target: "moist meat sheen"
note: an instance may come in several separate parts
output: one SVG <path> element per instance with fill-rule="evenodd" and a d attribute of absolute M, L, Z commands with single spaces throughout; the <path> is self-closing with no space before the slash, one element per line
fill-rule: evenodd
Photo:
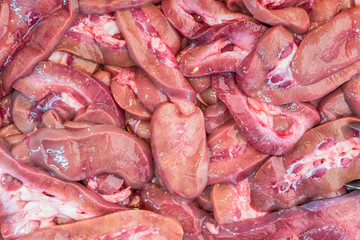
<path fill-rule="evenodd" d="M 284 239 L 315 240 L 360 239 L 360 169 L 360 0 L 1 0 L 0 5 L 0 239 L 73 240 L 215 240 L 232 239 L 237 240 Z"/>

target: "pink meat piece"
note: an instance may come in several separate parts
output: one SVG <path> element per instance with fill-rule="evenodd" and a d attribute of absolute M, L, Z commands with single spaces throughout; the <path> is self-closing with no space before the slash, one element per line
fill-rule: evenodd
<path fill-rule="evenodd" d="M 5 126 L 0 129 L 0 136 L 1 138 L 5 138 L 12 135 L 21 134 L 21 131 L 14 125 L 16 124 L 11 124 L 6 126 Z"/>
<path fill-rule="evenodd" d="M 83 59 L 62 51 L 54 51 L 48 60 L 65 65 L 71 66 L 75 68 L 88 74 L 92 74 L 98 70 L 100 65 L 96 63 L 89 60 Z"/>
<path fill-rule="evenodd" d="M 274 156 L 268 159 L 257 171 L 253 179 L 251 190 L 251 203 L 253 207 L 260 211 L 269 211 L 287 208 L 307 202 L 315 198 L 338 190 L 346 183 L 354 180 L 358 178 L 358 174 L 360 151 L 360 140 L 358 131 L 348 127 L 349 124 L 358 124 L 360 120 L 355 117 L 347 117 L 327 122 L 312 129 L 303 135 L 293 151 L 288 155 L 277 157 Z"/>
<path fill-rule="evenodd" d="M 255 172 L 269 156 L 257 150 L 249 144 L 246 138 L 234 120 L 231 120 L 217 128 L 208 137 L 208 144 L 210 151 L 210 160 L 208 178 L 208 184 L 223 183 L 228 183 L 235 184 L 245 179 Z"/>
<path fill-rule="evenodd" d="M 202 193 L 196 200 L 196 201 L 200 206 L 200 207 L 206 211 L 212 212 L 212 205 L 210 197 L 211 187 L 212 186 L 207 186 Z"/>
<path fill-rule="evenodd" d="M 41 117 L 43 113 L 40 109 L 37 108 L 37 103 L 18 91 L 14 91 L 12 94 L 12 105 L 11 110 L 14 123 L 21 132 L 26 134 L 31 132 L 39 125 L 41 121 Z"/>
<path fill-rule="evenodd" d="M 353 192 L 340 197 L 323 200 L 314 201 L 298 207 L 294 207 L 280 211 L 271 213 L 261 217 L 242 222 L 220 225 L 218 234 L 214 235 L 215 239 L 253 240 L 262 239 L 299 239 L 303 240 L 308 239 L 355 239 L 359 238 L 359 232 L 357 227 L 359 223 L 358 209 L 360 198 L 360 191 Z"/>
<path fill-rule="evenodd" d="M 323 123 L 329 121 L 338 119 L 344 117 L 354 115 L 345 99 L 345 97 L 342 89 L 340 88 L 327 95 L 320 101 L 318 106 L 317 109 L 320 115 L 321 119 L 321 123 Z"/>
<path fill-rule="evenodd" d="M 222 2 L 214 0 L 209 1 L 201 0 L 189 1 L 191 0 L 162 0 L 162 7 L 164 14 L 169 20 L 173 26 L 187 38 L 191 39 L 196 37 L 197 33 L 200 33 L 208 27 L 232 21 L 239 21 L 248 20 L 251 18 L 249 16 L 241 13 L 235 13 L 230 11 Z M 200 16 L 202 22 L 198 22 L 191 14 L 196 14 Z"/>
<path fill-rule="evenodd" d="M 107 86 L 111 85 L 110 84 L 111 78 L 111 74 L 109 72 L 105 71 L 98 71 L 92 75 L 101 81 Z"/>
<path fill-rule="evenodd" d="M 129 198 L 132 192 L 131 193 L 130 187 L 127 187 L 123 189 L 115 192 L 111 194 L 101 194 L 101 197 L 104 199 L 109 202 L 116 203 L 124 205 L 124 204 L 129 202 Z"/>
<path fill-rule="evenodd" d="M 128 9 L 133 8 L 137 8 L 153 4 L 159 3 L 161 0 L 135 0 L 130 1 L 126 0 L 79 0 L 80 10 L 83 14 L 105 14 L 114 12 L 120 10 Z"/>
<path fill-rule="evenodd" d="M 295 36 L 281 26 L 277 26 L 269 29 L 259 40 L 252 51 L 243 61 L 237 72 L 237 84 L 246 95 L 260 101 L 276 105 L 285 104 L 296 102 L 303 102 L 315 100 L 324 96 L 359 74 L 359 69 L 360 63 L 356 62 L 346 67 L 340 69 L 338 64 L 331 72 L 335 69 L 339 70 L 332 74 L 320 77 L 320 80 L 310 84 L 305 85 L 306 79 L 295 79 L 293 67 L 295 58 L 294 55 L 300 56 L 297 44 L 298 40 Z M 330 22 L 320 27 L 312 32 L 314 34 L 338 19 L 342 19 L 344 17 L 348 19 L 348 10 L 340 14 Z M 314 50 L 309 49 L 307 55 L 319 53 L 319 55 L 327 53 L 327 51 Z M 330 63 L 323 63 L 320 71 L 316 71 L 318 76 L 326 69 L 328 69 Z M 312 62 L 309 64 L 315 67 L 319 61 Z M 306 37 L 300 45 L 300 46 L 307 43 Z M 336 31 L 330 31 L 331 35 L 337 35 Z M 305 65 L 302 65 L 306 71 L 314 68 L 305 69 Z M 320 47 L 331 47 L 325 45 Z M 301 59 L 297 57 L 298 63 Z M 310 33 L 307 37 L 311 37 Z M 324 43 L 328 43 L 327 39 Z M 302 50 L 304 56 L 306 55 Z"/>
<path fill-rule="evenodd" d="M 213 209 L 214 215 L 216 222 L 220 225 L 233 223 L 250 219 L 255 219 L 268 213 L 266 212 L 260 212 L 252 208 L 250 204 L 250 197 L 251 177 L 239 181 L 236 185 L 228 184 L 216 184 L 212 186 L 211 193 L 211 198 Z"/>
<path fill-rule="evenodd" d="M 88 179 L 88 181 L 87 185 L 90 189 L 95 190 L 101 193 L 102 194 L 112 194 L 114 193 L 121 188 L 124 182 L 124 180 L 120 178 L 113 174 L 101 174 L 103 175 L 96 176 L 92 178 Z"/>
<path fill-rule="evenodd" d="M 173 197 L 167 190 L 163 188 L 159 185 L 154 183 L 149 183 L 141 192 L 141 201 L 144 205 L 145 209 L 161 214 L 171 216 L 178 220 L 182 226 L 185 238 L 193 238 L 195 239 L 201 235 L 206 222 L 211 222 L 211 218 L 209 214 L 203 210 L 199 209 L 195 204 L 190 201 L 178 198 Z"/>
<path fill-rule="evenodd" d="M 291 65 L 291 73 L 296 82 L 300 83 L 301 85 L 306 86 L 316 83 L 327 77 L 347 68 L 349 66 L 360 60 L 360 41 L 358 29 L 360 28 L 360 23 L 356 20 L 360 18 L 360 11 L 356 8 L 352 8 L 343 11 L 325 24 L 310 32 L 305 36 L 294 55 Z"/>
<path fill-rule="evenodd" d="M 218 26 L 214 27 L 216 30 L 211 29 L 202 33 L 202 36 L 199 36 L 198 40 L 205 42 L 211 42 L 206 44 L 196 45 L 185 50 L 185 53 L 181 54 L 179 66 L 184 75 L 188 77 L 196 77 L 223 72 L 236 72 L 237 68 L 249 53 L 260 36 L 266 31 L 266 27 L 251 21 L 237 21 L 220 27 Z"/>
<path fill-rule="evenodd" d="M 195 97 L 195 93 L 186 79 L 179 70 L 174 55 L 179 49 L 180 39 L 176 33 L 172 28 L 166 35 L 163 30 L 171 27 L 157 7 L 153 6 L 149 6 L 144 8 L 120 11 L 116 12 L 116 21 L 129 46 L 130 53 L 134 60 L 148 75 L 154 82 L 156 86 L 170 98 L 170 100 L 178 105 L 183 113 L 190 114 L 195 110 L 195 106 L 193 102 Z"/>
<path fill-rule="evenodd" d="M 218 96 L 227 106 L 231 114 L 243 133 L 247 138 L 249 143 L 258 150 L 273 155 L 281 155 L 290 152 L 304 133 L 315 125 L 321 120 L 315 108 L 308 104 L 296 103 L 286 105 L 278 106 L 258 102 L 254 99 L 247 97 L 238 89 L 235 83 L 233 75 L 228 74 L 226 75 L 216 75 L 212 76 L 212 86 L 215 90 Z"/>
<path fill-rule="evenodd" d="M 356 77 L 343 85 L 341 89 L 343 90 L 345 100 L 348 105 L 353 113 L 357 116 L 360 117 L 360 107 L 359 105 L 360 101 L 359 97 L 360 91 L 360 77 Z"/>
<path fill-rule="evenodd" d="M 304 5 L 312 1 L 306 0 L 259 0 L 259 3 L 263 6 L 267 7 L 269 9 L 276 9 L 288 7 L 295 7 Z M 245 11 L 247 10 L 245 5 L 242 0 L 225 0 L 227 6 L 230 10 L 235 11 L 239 11 L 241 10 Z"/>
<path fill-rule="evenodd" d="M 121 127 L 121 123 L 115 112 L 108 105 L 100 103 L 96 103 L 98 104 L 92 104 L 85 108 L 82 108 L 77 111 L 75 116 L 74 117 L 73 121 L 87 122 L 91 123 L 100 124 L 114 125 L 113 126 Z"/>
<path fill-rule="evenodd" d="M 149 111 L 154 112 L 157 107 L 162 103 L 168 101 L 168 97 L 162 92 L 160 91 L 146 74 L 143 70 L 139 69 L 137 69 L 135 74 L 134 83 L 137 89 L 136 94 L 138 98 L 141 102 Z"/>
<path fill-rule="evenodd" d="M 211 86 L 211 83 L 210 76 L 203 76 L 199 77 L 191 77 L 187 78 L 189 82 L 193 88 L 196 92 L 196 93 L 200 93 L 202 92 Z M 182 52 L 178 53 L 181 54 L 181 53 Z"/>
<path fill-rule="evenodd" d="M 106 202 L 99 196 L 78 183 L 71 183 L 60 180 L 39 169 L 22 164 L 14 159 L 9 150 L 9 146 L 2 140 L 0 140 L 0 159 L 2 184 L 0 184 L 0 201 L 2 206 L 1 213 L 2 218 L 0 224 L 1 234 L 4 239 L 12 239 L 23 236 L 41 228 L 55 225 L 54 218 L 58 216 L 66 216 L 76 220 L 93 217 L 125 209 L 124 207 Z"/>
<path fill-rule="evenodd" d="M 206 107 L 204 111 L 203 111 L 205 119 L 206 133 L 210 134 L 218 127 L 226 122 L 232 118 L 228 108 L 226 106 L 220 99 L 217 103 L 217 104 Z"/>
<path fill-rule="evenodd" d="M 172 218 L 168 217 L 148 211 L 142 210 L 129 210 L 106 215 L 101 217 L 100 217 L 78 221 L 73 223 L 55 226 L 48 228 L 39 230 L 22 238 L 18 238 L 21 240 L 54 239 L 58 238 L 63 239 L 146 239 L 163 240 L 167 239 L 180 240 L 183 238 L 183 231 L 179 222 Z"/>
<path fill-rule="evenodd" d="M 151 126 L 151 122 L 149 121 L 143 121 L 132 118 L 130 118 L 126 121 L 130 128 L 132 132 L 133 132 L 139 137 L 143 139 L 148 140 L 150 139 Z"/>
<path fill-rule="evenodd" d="M 115 126 L 103 125 L 88 125 L 78 129 L 59 129 L 41 128 L 28 136 L 26 142 L 29 149 L 29 158 L 34 164 L 51 172 L 56 176 L 63 179 L 71 181 L 77 181 L 82 180 L 105 173 L 111 173 L 116 174 L 123 178 L 128 186 L 135 188 L 141 188 L 153 178 L 153 165 L 149 146 L 146 142 L 123 130 Z"/>
<path fill-rule="evenodd" d="M 166 187 L 172 194 L 176 194 L 184 198 L 191 199 L 198 197 L 206 186 L 207 182 L 207 176 L 209 161 L 209 157 L 206 140 L 205 125 L 203 114 L 198 107 L 193 114 L 187 115 L 182 114 L 176 105 L 171 103 L 164 103 L 156 109 L 151 120 L 151 143 L 152 153 L 154 158 L 157 175 L 163 182 Z"/>
<path fill-rule="evenodd" d="M 225 0 L 226 5 L 230 10 L 235 12 L 243 10 L 246 10 L 246 8 L 242 0 Z"/>
<path fill-rule="evenodd" d="M 267 4 L 262 4 L 257 0 L 242 0 L 243 3 L 256 20 L 272 26 L 283 26 L 292 31 L 298 34 L 303 34 L 307 32 L 310 26 L 310 21 L 309 17 L 307 13 L 303 8 L 297 7 L 289 7 L 277 9 L 268 9 Z"/>
<path fill-rule="evenodd" d="M 0 116 L 2 120 L 2 125 L 5 126 L 10 124 L 13 123 L 12 115 L 11 111 L 12 99 L 11 93 L 10 95 L 2 97 L 0 100 Z"/>
<path fill-rule="evenodd" d="M 117 74 L 111 79 L 110 88 L 113 96 L 115 100 L 119 105 L 123 109 L 134 117 L 140 120 L 150 120 L 152 115 L 152 114 L 142 103 L 137 97 L 136 95 L 138 92 L 137 85 L 135 81 L 136 68 L 122 68 L 124 69 L 119 68 Z"/>
<path fill-rule="evenodd" d="M 115 38 L 117 35 L 121 34 L 117 26 L 113 15 L 106 14 L 102 15 L 80 15 L 72 27 L 68 31 L 57 47 L 57 50 L 66 51 L 83 58 L 102 64 L 108 64 L 120 66 L 131 66 L 136 65 L 130 57 L 127 48 L 127 44 L 124 39 Z"/>
<path fill-rule="evenodd" d="M 100 103 L 108 105 L 116 114 L 120 122 L 120 126 L 124 128 L 124 114 L 113 99 L 109 90 L 102 82 L 82 72 L 71 67 L 51 62 L 41 62 L 30 76 L 20 79 L 14 84 L 14 88 L 33 100 L 38 102 L 42 100 L 50 94 L 56 94 L 56 98 L 62 102 L 75 110 L 78 110 L 91 104 L 95 104 Z"/>
<path fill-rule="evenodd" d="M 53 11 L 61 5 L 61 1 L 57 0 L 52 0 L 48 1 L 44 0 L 5 0 L 1 2 L 0 19 L 0 66 L 2 66 L 9 61 L 12 55 L 19 49 L 21 49 L 26 42 L 24 39 L 31 29 L 36 26 L 39 20 L 45 16 Z"/>
<path fill-rule="evenodd" d="M 292 6 L 300 6 L 308 2 L 311 2 L 308 0 L 259 0 L 260 4 L 267 7 L 271 9 L 277 9 Z"/>
<path fill-rule="evenodd" d="M 37 64 L 41 61 L 48 59 L 58 43 L 75 20 L 78 12 L 78 5 L 77 0 L 64 0 L 61 8 L 57 8 L 56 10 L 41 18 L 39 22 L 30 30 L 25 39 L 25 44 L 13 55 L 11 60 L 2 73 L 3 89 L 7 94 L 11 91 L 13 83 L 18 79 L 29 75 Z"/>
<path fill-rule="evenodd" d="M 46 112 L 42 115 L 42 120 L 40 126 L 40 127 L 57 128 L 64 128 L 63 123 L 63 121 L 58 113 L 54 110 L 50 110 Z"/>
<path fill-rule="evenodd" d="M 323 24 L 328 21 L 334 17 L 341 11 L 344 9 L 350 8 L 354 6 L 354 1 L 342 0 L 312 0 L 314 1 L 309 1 L 302 6 L 304 9 L 308 11 L 310 20 L 312 22 L 319 26 Z"/>
<path fill-rule="evenodd" d="M 209 87 L 209 88 L 200 93 L 196 95 L 197 100 L 201 102 L 203 105 L 208 106 L 217 104 L 217 103 L 219 100 L 214 89 L 211 87 Z"/>

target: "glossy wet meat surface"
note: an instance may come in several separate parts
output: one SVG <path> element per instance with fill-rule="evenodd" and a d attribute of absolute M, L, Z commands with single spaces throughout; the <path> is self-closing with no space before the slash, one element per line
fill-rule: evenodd
<path fill-rule="evenodd" d="M 2 0 L 0 7 L 0 239 L 10 240 L 14 239 L 181 240 L 205 240 L 228 239 L 240 240 L 281 239 L 317 240 L 360 239 L 360 192 L 349 187 L 349 182 L 360 178 L 360 2 L 355 0 L 65 0 Z"/>

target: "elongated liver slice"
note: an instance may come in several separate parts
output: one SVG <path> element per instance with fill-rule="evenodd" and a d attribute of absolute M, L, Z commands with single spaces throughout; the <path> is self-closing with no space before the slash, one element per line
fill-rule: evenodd
<path fill-rule="evenodd" d="M 83 58 L 102 64 L 107 64 L 119 66 L 133 66 L 135 64 L 129 55 L 126 42 L 124 39 L 114 38 L 121 33 L 120 32 L 116 24 L 114 15 L 104 14 L 102 15 L 80 15 L 58 45 L 57 50 L 69 52 Z"/>
<path fill-rule="evenodd" d="M 360 17 L 360 12 L 355 8 L 348 10 L 344 10 L 328 22 L 307 34 L 298 46 L 299 39 L 291 33 L 281 26 L 270 28 L 258 41 L 252 51 L 243 61 L 237 72 L 237 84 L 243 90 L 245 94 L 254 98 L 260 101 L 277 105 L 298 102 L 303 102 L 312 101 L 320 98 L 331 92 L 346 82 L 359 75 L 360 63 L 359 38 L 357 37 L 358 21 L 354 21 Z"/>
<path fill-rule="evenodd" d="M 203 210 L 198 208 L 195 204 L 190 201 L 179 198 L 173 197 L 167 190 L 155 183 L 149 183 L 141 192 L 141 200 L 144 205 L 145 209 L 153 211 L 157 213 L 166 215 L 171 216 L 178 220 L 182 226 L 184 231 L 184 236 L 192 238 L 199 237 L 201 234 L 206 221 L 209 221 L 210 217 L 208 213 Z"/>
<path fill-rule="evenodd" d="M 20 239 L 28 240 L 47 239 L 99 239 L 145 239 L 164 240 L 166 239 L 181 240 L 183 236 L 183 231 L 180 224 L 172 218 L 168 217 L 148 211 L 142 210 L 128 210 L 99 217 L 62 225 L 47 228 L 39 230 Z"/>
<path fill-rule="evenodd" d="M 79 0 L 80 11 L 85 14 L 103 14 L 115 12 L 115 11 L 125 9 L 142 7 L 147 5 L 154 4 L 155 4 L 161 1 L 159 0 L 137 0 L 133 1 L 123 0 Z"/>
<path fill-rule="evenodd" d="M 35 101 L 40 101 L 51 94 L 55 94 L 59 99 L 70 107 L 77 110 L 90 104 L 101 103 L 108 105 L 115 113 L 119 119 L 122 128 L 123 127 L 125 118 L 122 110 L 118 106 L 112 97 L 108 87 L 103 83 L 87 74 L 68 66 L 66 66 L 48 61 L 44 62 L 40 62 L 31 75 L 20 79 L 14 84 L 14 88 L 24 94 L 28 97 Z"/>
<path fill-rule="evenodd" d="M 297 142 L 306 131 L 318 123 L 320 118 L 315 108 L 310 105 L 302 103 L 296 103 L 278 106 L 259 102 L 254 99 L 245 96 L 236 86 L 233 75 L 230 74 L 212 75 L 212 85 L 218 96 L 227 106 L 231 114 L 244 134 L 247 138 L 250 144 L 258 150 L 268 154 L 279 155 L 285 154 L 291 151 Z"/>
<path fill-rule="evenodd" d="M 60 216 L 76 220 L 103 215 L 104 214 L 127 209 L 121 206 L 104 201 L 101 197 L 80 184 L 62 181 L 39 169 L 22 164 L 13 158 L 10 152 L 8 144 L 4 140 L 0 139 L 0 174 L 1 182 L 0 187 L 1 219 L 0 223 L 1 233 L 4 239 L 13 239 L 30 233 L 40 228 L 55 225 L 54 218 Z"/>
<path fill-rule="evenodd" d="M 360 220 L 358 215 L 360 199 L 360 191 L 356 191 L 339 197 L 329 199 L 314 201 L 298 207 L 294 207 L 280 211 L 271 213 L 258 218 L 236 223 L 220 225 L 218 234 L 214 235 L 215 239 L 253 240 L 262 239 L 299 239 L 303 240 L 310 239 L 359 239 L 359 234 L 358 227 Z"/>
<path fill-rule="evenodd" d="M 135 188 L 140 188 L 152 179 L 153 175 L 153 165 L 149 146 L 146 142 L 123 130 L 117 127 L 106 125 L 93 125 L 89 124 L 79 129 L 58 129 L 42 128 L 28 136 L 27 142 L 29 150 L 29 158 L 34 164 L 51 172 L 58 177 L 64 179 L 72 181 L 77 181 L 82 180 L 105 173 L 113 173 L 118 175 L 124 179 L 127 185 Z"/>
<path fill-rule="evenodd" d="M 116 11 L 116 20 L 120 30 L 128 44 L 130 53 L 134 60 L 148 75 L 154 82 L 156 86 L 168 96 L 172 102 L 176 103 L 181 109 L 183 113 L 191 114 L 196 108 L 193 102 L 195 98 L 195 92 L 187 80 L 182 74 L 179 69 L 174 54 L 178 51 L 180 40 L 176 33 L 169 24 L 158 8 L 154 6 L 145 7 L 145 8 L 120 11 Z M 165 33 L 165 28 L 169 31 Z"/>
<path fill-rule="evenodd" d="M 198 197 L 206 186 L 207 182 L 207 176 L 209 161 L 209 155 L 206 141 L 205 124 L 203 115 L 200 109 L 196 108 L 195 113 L 188 115 L 183 115 L 175 104 L 169 103 L 164 103 L 157 108 L 153 115 L 151 122 L 151 146 L 155 164 L 156 171 L 166 187 L 170 192 L 185 198 L 192 199 Z"/>
<path fill-rule="evenodd" d="M 285 156 L 269 158 L 259 169 L 256 173 L 252 182 L 251 195 L 252 205 L 257 209 L 263 211 L 268 211 L 291 207 L 309 201 L 313 198 L 338 190 L 346 183 L 359 178 L 359 172 L 360 140 L 358 131 L 348 127 L 347 125 L 353 123 L 359 123 L 360 119 L 353 117 L 347 117 L 325 123 L 307 132 L 299 141 L 294 151 Z"/>

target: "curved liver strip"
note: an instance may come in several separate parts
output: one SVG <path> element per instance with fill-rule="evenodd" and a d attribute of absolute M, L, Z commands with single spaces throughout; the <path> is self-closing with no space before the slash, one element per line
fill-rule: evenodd
<path fill-rule="evenodd" d="M 169 20 L 173 26 L 187 38 L 191 39 L 196 38 L 197 34 L 201 32 L 210 26 L 212 26 L 232 21 L 237 21 L 248 20 L 251 18 L 249 16 L 242 13 L 238 13 L 230 11 L 225 5 L 224 3 L 214 0 L 209 1 L 209 0 L 162 0 L 162 6 L 164 14 Z M 196 14 L 200 17 L 202 21 L 201 23 L 195 20 L 191 14 Z"/>
<path fill-rule="evenodd" d="M 51 62 L 40 62 L 31 75 L 27 77 L 20 79 L 14 83 L 14 88 L 35 101 L 39 101 L 43 99 L 51 93 L 60 95 L 62 100 L 71 107 L 80 108 L 91 104 L 102 103 L 107 105 L 114 110 L 121 123 L 121 127 L 124 127 L 125 116 L 112 97 L 108 87 L 98 80 L 82 72 L 71 67 Z M 76 102 L 75 106 L 71 106 Z"/>
<path fill-rule="evenodd" d="M 206 44 L 199 44 L 185 50 L 181 54 L 179 65 L 179 67 L 185 76 L 190 77 L 196 77 L 223 72 L 235 72 L 243 60 L 250 52 L 261 35 L 266 31 L 266 27 L 258 23 L 251 21 L 237 21 L 221 27 L 213 27 L 217 30 L 209 30 L 203 33 L 202 39 L 211 42 Z"/>
<path fill-rule="evenodd" d="M 169 24 L 158 8 L 154 6 L 150 6 L 145 8 L 120 11 L 116 11 L 116 19 L 118 26 L 125 38 L 128 44 L 130 53 L 134 60 L 148 75 L 154 82 L 156 86 L 168 96 L 170 100 L 178 105 L 184 113 L 190 114 L 195 110 L 195 106 L 193 102 L 195 98 L 195 92 L 187 80 L 178 69 L 174 54 L 178 51 L 180 41 L 176 33 Z M 166 35 L 163 30 L 170 30 Z"/>
<path fill-rule="evenodd" d="M 177 199 L 172 196 L 167 190 L 158 185 L 154 183 L 149 183 L 141 192 L 141 200 L 144 205 L 145 209 L 153 211 L 157 213 L 166 215 L 171 216 L 178 220 L 182 226 L 184 232 L 184 236 L 192 238 L 198 237 L 202 234 L 202 229 L 206 221 L 209 220 L 210 216 L 207 212 L 198 208 L 195 204 L 190 201 L 182 199 Z"/>
<path fill-rule="evenodd" d="M 127 45 L 124 39 L 118 39 L 113 37 L 116 35 L 121 33 L 115 23 L 115 17 L 112 15 L 105 14 L 103 15 L 80 15 L 72 27 L 71 27 L 58 45 L 56 50 L 66 51 L 86 59 L 94 61 L 100 64 L 107 64 L 119 66 L 131 66 L 136 65 L 130 57 L 127 49 Z"/>
<path fill-rule="evenodd" d="M 344 97 L 346 102 L 350 108 L 353 113 L 357 116 L 360 117 L 360 108 L 359 103 L 360 105 L 360 98 L 359 100 L 360 94 L 360 77 L 357 77 L 353 79 L 344 84 L 341 88 L 344 94 Z"/>
<path fill-rule="evenodd" d="M 266 239 L 299 239 L 303 240 L 308 239 L 358 239 L 360 236 L 358 229 L 360 222 L 358 214 L 360 203 L 360 191 L 355 191 L 344 196 L 323 200 L 314 201 L 304 205 L 268 214 L 258 218 L 236 223 L 220 225 L 218 234 L 214 235 L 215 239 L 251 240 Z"/>
<path fill-rule="evenodd" d="M 128 210 L 99 217 L 62 225 L 55 226 L 48 228 L 39 230 L 20 239 L 27 240 L 50 239 L 131 239 L 147 239 L 162 240 L 164 239 L 179 240 L 183 239 L 183 231 L 181 226 L 177 221 L 172 218 L 144 210 Z"/>
<path fill-rule="evenodd" d="M 126 0 L 79 0 L 80 11 L 85 14 L 102 14 L 111 13 L 120 10 L 133 8 L 137 8 L 152 4 L 155 4 L 161 1 L 159 0 L 135 0 L 130 1 Z"/>
<path fill-rule="evenodd" d="M 308 33 L 299 46 L 299 47 L 295 54 L 291 65 L 292 75 L 297 82 L 304 86 L 313 84 L 343 69 L 360 60 L 360 42 L 358 30 L 360 27 L 360 22 L 356 20 L 360 19 L 360 8 L 353 8 L 344 10 L 325 24 Z"/>
<path fill-rule="evenodd" d="M 336 191 L 346 183 L 359 178 L 360 158 L 360 143 L 359 132 L 346 126 L 351 123 L 360 123 L 360 119 L 353 117 L 348 117 L 325 123 L 307 132 L 299 141 L 294 151 L 285 156 L 269 158 L 259 169 L 256 173 L 252 183 L 251 196 L 252 206 L 258 210 L 265 211 L 269 211 L 291 207 L 311 200 L 316 197 Z"/>
<path fill-rule="evenodd" d="M 41 117 L 43 113 L 40 109 L 37 109 L 38 104 L 20 92 L 15 90 L 12 94 L 12 105 L 11 110 L 13 121 L 16 126 L 21 132 L 26 134 L 34 130 L 41 122 Z"/>
<path fill-rule="evenodd" d="M 58 215 L 66 216 L 76 220 L 97 216 L 117 211 L 127 209 L 121 206 L 104 201 L 100 196 L 78 183 L 73 183 L 62 181 L 39 169 L 22 164 L 13 158 L 10 152 L 9 147 L 5 141 L 0 138 L 0 173 L 2 180 L 0 186 L 1 219 L 0 226 L 2 236 L 6 239 L 13 239 L 29 233 L 39 228 L 55 225 L 54 218 Z M 4 177 L 9 180 L 4 182 Z M 17 230 L 22 228 L 22 232 Z"/>
<path fill-rule="evenodd" d="M 204 118 L 201 111 L 198 107 L 193 114 L 187 115 L 183 115 L 175 104 L 169 103 L 164 103 L 155 110 L 151 122 L 151 143 L 152 151 L 155 162 L 156 171 L 159 177 L 170 192 L 185 198 L 192 199 L 199 196 L 206 186 L 207 182 L 207 176 L 209 161 L 209 156 L 206 142 L 206 138 Z"/>
<path fill-rule="evenodd" d="M 213 133 L 208 136 L 208 144 L 210 151 L 210 160 L 208 178 L 208 184 L 210 185 L 216 183 L 230 183 L 235 184 L 251 175 L 264 162 L 268 155 L 257 150 L 248 143 L 246 138 L 237 125 L 235 121 L 231 120 L 215 129 Z"/>
<path fill-rule="evenodd" d="M 136 93 L 138 92 L 137 85 L 135 81 L 136 68 L 118 68 L 119 72 L 111 79 L 110 88 L 113 96 L 115 100 L 119 105 L 123 109 L 137 119 L 144 120 L 151 120 L 152 113 L 147 109 L 145 107 L 139 99 L 137 98 Z"/>
<path fill-rule="evenodd" d="M 43 17 L 40 21 L 29 33 L 26 38 L 27 43 L 12 56 L 11 62 L 7 65 L 2 74 L 3 88 L 6 93 L 10 92 L 12 88 L 12 84 L 18 79 L 26 76 L 30 74 L 38 63 L 49 58 L 58 43 L 72 24 L 77 16 L 78 12 L 78 5 L 77 0 L 67 0 L 63 2 L 63 6 Z"/>
<path fill-rule="evenodd" d="M 339 88 L 333 92 L 324 97 L 319 103 L 317 109 L 320 115 L 321 119 L 321 123 L 322 123 L 344 117 L 353 115 L 353 113 L 349 106 L 349 105 L 345 99 L 344 93 L 342 89 L 347 89 L 343 87 L 348 85 L 348 83 L 351 84 L 352 80 L 345 84 L 344 84 L 342 88 Z M 360 111 L 358 115 L 359 117 L 360 115 Z M 347 95 L 349 96 L 351 93 Z"/>
<path fill-rule="evenodd" d="M 100 124 L 112 125 L 114 126 L 121 127 L 121 123 L 115 112 L 108 106 L 108 105 L 99 103 L 97 104 L 92 104 L 85 108 L 79 109 L 74 117 L 73 121 L 87 122 L 91 123 Z"/>
<path fill-rule="evenodd" d="M 310 26 L 310 21 L 309 17 L 307 13 L 303 8 L 297 7 L 289 7 L 277 9 L 269 9 L 265 6 L 262 6 L 258 0 L 241 0 L 246 7 L 248 11 L 252 14 L 255 19 L 267 24 L 274 26 L 278 26 L 281 25 L 298 34 L 303 34 L 307 32 Z"/>
<path fill-rule="evenodd" d="M 266 214 L 268 212 L 260 212 L 253 209 L 250 205 L 250 195 L 251 177 L 239 181 L 236 185 L 228 184 L 213 184 L 211 191 L 211 198 L 213 209 L 214 216 L 217 223 L 221 225 L 226 224 L 257 218 Z"/>
<path fill-rule="evenodd" d="M 316 110 L 310 105 L 299 103 L 277 106 L 258 102 L 251 98 L 246 97 L 236 86 L 233 75 L 228 74 L 220 75 L 212 75 L 212 86 L 215 90 L 218 96 L 227 106 L 231 114 L 246 137 L 251 145 L 258 150 L 273 155 L 281 155 L 290 152 L 297 142 L 305 132 L 321 120 Z"/>
<path fill-rule="evenodd" d="M 134 81 L 137 91 L 136 95 L 141 102 L 149 111 L 154 112 L 157 107 L 162 103 L 168 101 L 168 97 L 162 92 L 157 88 L 151 80 L 142 69 L 140 69 L 140 68 L 136 70 Z"/>
<path fill-rule="evenodd" d="M 310 82 L 305 78 L 295 78 L 293 63 L 294 54 L 298 54 L 297 62 L 301 62 L 300 55 L 297 44 L 297 40 L 294 35 L 281 26 L 277 26 L 269 29 L 259 40 L 251 52 L 243 61 L 237 72 L 237 84 L 243 90 L 245 94 L 260 101 L 277 105 L 298 102 L 305 102 L 319 99 L 334 90 L 360 73 L 360 62 L 355 62 L 347 66 L 338 65 L 334 68 L 330 69 L 332 62 L 336 62 L 340 63 L 343 60 L 335 58 L 330 62 L 324 64 L 321 70 L 314 72 L 316 81 Z M 308 48 L 307 54 L 314 53 L 323 54 L 325 59 L 327 58 L 326 54 L 332 54 L 333 57 L 340 56 L 343 48 L 339 48 L 340 52 L 335 51 L 319 51 Z M 337 19 L 342 16 L 347 18 L 347 12 L 338 14 Z M 303 65 L 305 72 L 301 73 L 305 75 L 312 67 L 307 68 Z M 305 41 L 304 39 L 299 48 L 304 44 L 306 45 L 310 40 Z M 348 45 L 348 50 L 353 49 L 360 44 L 351 47 Z M 343 35 L 337 33 L 336 37 L 343 38 Z M 330 70 L 329 74 L 325 76 L 323 72 Z M 329 22 L 320 27 L 326 27 L 331 22 Z M 335 45 L 325 45 L 324 48 L 328 47 L 332 47 Z M 313 45 L 317 40 L 311 39 Z M 337 32 L 330 31 L 332 35 Z M 357 51 L 352 51 L 354 56 Z M 300 68 L 297 74 L 300 75 Z M 315 62 L 314 67 L 318 66 Z M 311 37 L 311 33 L 307 36 Z M 355 41 L 348 41 L 353 43 Z M 313 31 L 319 31 L 318 29 Z"/>
<path fill-rule="evenodd" d="M 77 181 L 82 180 L 105 173 L 113 173 L 118 175 L 124 179 L 127 185 L 135 188 L 140 188 L 152 179 L 153 175 L 153 164 L 150 151 L 150 148 L 146 142 L 123 130 L 114 126 L 102 125 L 90 125 L 79 129 L 57 129 L 41 128 L 34 133 L 28 136 L 27 142 L 29 149 L 29 158 L 35 165 L 43 168 L 51 172 L 58 177 L 71 181 Z"/>
<path fill-rule="evenodd" d="M 0 17 L 0 66 L 3 66 L 16 51 L 16 50 L 21 48 L 24 43 L 24 37 L 28 32 L 30 28 L 34 27 L 39 19 L 53 11 L 61 5 L 61 0 L 34 0 L 30 1 L 22 0 L 3 0 L 1 4 Z"/>
<path fill-rule="evenodd" d="M 225 123 L 229 120 L 233 118 L 232 117 L 227 107 L 222 101 L 218 101 L 217 104 L 206 107 L 203 111 L 205 119 L 206 133 L 211 134 L 216 128 Z"/>

